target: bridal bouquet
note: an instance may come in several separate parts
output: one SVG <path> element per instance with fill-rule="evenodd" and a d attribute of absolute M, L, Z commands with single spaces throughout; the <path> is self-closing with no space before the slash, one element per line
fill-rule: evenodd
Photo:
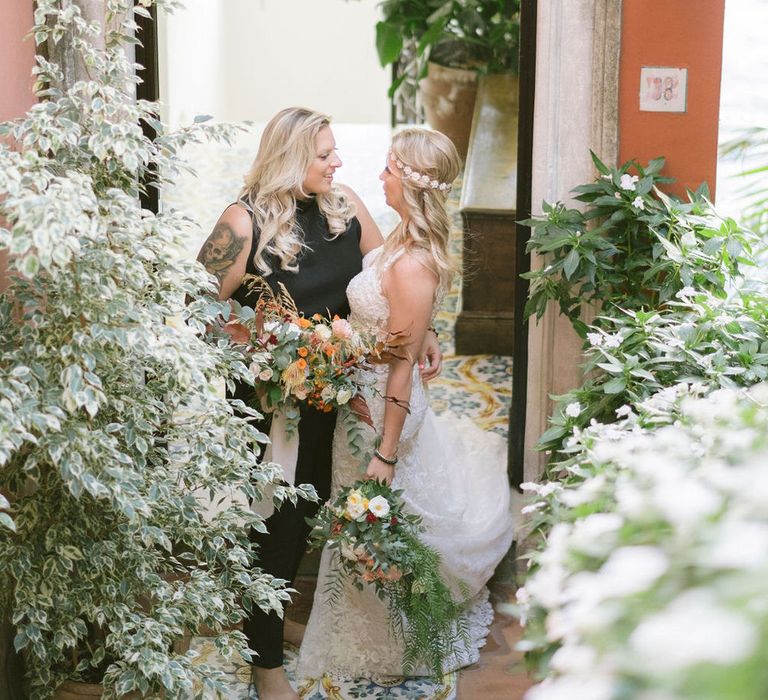
<path fill-rule="evenodd" d="M 318 313 L 307 319 L 297 310 L 292 298 L 282 285 L 276 294 L 261 278 L 253 277 L 250 285 L 261 293 L 256 308 L 237 307 L 227 329 L 234 341 L 244 345 L 250 370 L 255 375 L 257 390 L 264 410 L 270 411 L 278 409 L 286 416 L 290 429 L 295 429 L 299 416 L 298 404 L 302 402 L 319 410 L 327 412 L 345 405 L 364 389 L 358 369 L 366 365 L 369 358 L 378 354 L 382 345 L 375 336 L 358 331 L 345 319 L 324 317 Z"/>
<path fill-rule="evenodd" d="M 391 628 L 404 639 L 404 669 L 409 672 L 422 660 L 436 676 L 442 675 L 445 660 L 454 653 L 459 642 L 468 638 L 461 613 L 463 605 L 454 601 L 450 591 L 439 574 L 440 555 L 420 540 L 421 518 L 406 511 L 400 492 L 375 480 L 361 480 L 349 487 L 342 489 L 336 499 L 325 504 L 314 519 L 308 521 L 312 528 L 309 539 L 311 548 L 321 548 L 327 543 L 336 560 L 338 576 L 331 583 L 331 600 L 338 599 L 346 581 L 361 590 L 367 585 L 372 585 L 378 597 L 387 604 Z"/>

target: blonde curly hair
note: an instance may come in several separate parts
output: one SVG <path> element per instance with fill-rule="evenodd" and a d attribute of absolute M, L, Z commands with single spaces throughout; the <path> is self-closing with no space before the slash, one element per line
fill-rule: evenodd
<path fill-rule="evenodd" d="M 393 138 L 389 157 L 408 170 L 400 173 L 407 216 L 385 241 L 383 254 L 378 258 L 384 262 L 394 250 L 402 247 L 410 253 L 419 253 L 425 264 L 438 276 L 440 292 L 447 291 L 459 267 L 449 254 L 448 245 L 451 223 L 445 207 L 451 184 L 460 172 L 461 160 L 455 147 L 449 138 L 440 132 L 423 128 L 408 128 L 397 133 Z"/>
<path fill-rule="evenodd" d="M 315 138 L 322 129 L 330 126 L 330 117 L 308 109 L 292 107 L 282 110 L 269 121 L 262 135 L 256 157 L 244 179 L 245 183 L 239 197 L 251 211 L 260 234 L 253 258 L 256 269 L 266 276 L 273 271 L 267 261 L 268 254 L 280 260 L 280 269 L 298 272 L 298 256 L 307 247 L 301 230 L 296 221 L 297 197 L 304 198 L 311 196 L 302 188 L 306 173 L 316 156 Z M 355 213 L 353 205 L 338 187 L 333 186 L 328 194 L 317 194 L 317 204 L 326 218 L 331 236 L 335 238 L 345 231 L 348 223 Z"/>

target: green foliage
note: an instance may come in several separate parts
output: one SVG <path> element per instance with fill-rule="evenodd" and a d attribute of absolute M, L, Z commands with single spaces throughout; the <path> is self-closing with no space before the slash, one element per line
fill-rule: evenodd
<path fill-rule="evenodd" d="M 386 66 L 400 61 L 404 61 L 400 76 L 391 87 L 389 93 L 390 98 L 408 75 L 416 79 L 426 74 L 426 62 L 431 60 L 449 67 L 470 69 L 483 73 L 518 73 L 520 0 L 382 0 L 381 5 L 383 18 L 376 26 L 376 45 L 381 65 Z M 414 51 L 407 51 L 407 47 L 414 47 Z"/>
<path fill-rule="evenodd" d="M 588 343 L 585 353 L 585 380 L 581 387 L 558 398 L 558 407 L 551 421 L 552 425 L 540 439 L 542 449 L 557 450 L 564 438 L 586 427 L 595 420 L 605 423 L 616 420 L 616 412 L 623 407 L 635 405 L 667 387 L 683 382 L 691 382 L 709 389 L 747 387 L 768 378 L 768 296 L 761 282 L 740 285 L 724 300 L 709 292 L 684 289 L 678 294 L 679 300 L 668 302 L 663 309 L 646 311 L 618 311 L 616 315 L 597 318 L 597 327 L 587 334 Z"/>
<path fill-rule="evenodd" d="M 187 260 L 182 246 L 191 222 L 173 211 L 158 216 L 139 207 L 138 194 L 150 170 L 157 170 L 162 187 L 184 166 L 177 155 L 187 142 L 230 137 L 232 128 L 197 124 L 171 135 L 155 117 L 158 106 L 133 99 L 134 66 L 126 60 L 121 43 L 136 32 L 135 14 L 143 14 L 150 1 L 108 0 L 106 49 L 95 48 L 89 41 L 102 30 L 83 21 L 76 3 L 42 0 L 36 3 L 34 35 L 37 41 L 66 42 L 88 67 L 90 80 L 65 85 L 62 67 L 39 57 L 36 71 L 39 102 L 20 120 L 0 126 L 0 213 L 7 223 L 0 230 L 0 248 L 11 253 L 12 284 L 0 298 L 0 581 L 0 607 L 9 611 L 16 630 L 15 648 L 24 652 L 34 698 L 47 698 L 64 678 L 104 678 L 108 698 L 137 689 L 147 697 L 178 698 L 200 680 L 204 689 L 222 688 L 220 676 L 206 665 L 192 666 L 192 656 L 172 653 L 172 640 L 203 625 L 219 630 L 239 622 L 250 608 L 278 609 L 288 595 L 281 582 L 254 567 L 255 553 L 246 533 L 250 527 L 263 530 L 263 522 L 248 506 L 268 484 L 279 484 L 281 469 L 258 461 L 259 445 L 266 438 L 252 425 L 257 413 L 222 396 L 219 385 L 252 380 L 239 354 L 223 340 L 208 341 L 204 329 L 229 307 L 214 300 L 214 282 L 198 263 Z M 218 643 L 225 655 L 250 656 L 245 638 L 240 632 L 221 636 Z M 305 489 L 277 487 L 277 498 L 309 495 Z M 143 136 L 141 121 L 158 129 L 155 143 Z"/>
<path fill-rule="evenodd" d="M 601 175 L 595 182 L 575 188 L 576 199 L 587 204 L 586 210 L 570 209 L 563 203 L 543 204 L 544 215 L 525 221 L 534 229 L 526 249 L 546 256 L 546 266 L 523 275 L 532 281 L 526 313 L 541 318 L 549 301 L 555 301 L 583 338 L 587 327 L 580 318 L 582 302 L 599 305 L 606 313 L 614 314 L 612 306 L 628 310 L 658 309 L 684 287 L 692 286 L 724 297 L 729 277 L 739 274 L 742 264 L 752 264 L 750 256 L 755 237 L 741 228 L 731 219 L 722 219 L 713 209 L 704 186 L 689 194 L 689 202 L 682 202 L 661 192 L 656 186 L 670 180 L 661 176 L 664 158 L 653 160 L 644 168 L 632 160 L 618 169 L 609 169 L 593 153 L 593 159 Z"/>

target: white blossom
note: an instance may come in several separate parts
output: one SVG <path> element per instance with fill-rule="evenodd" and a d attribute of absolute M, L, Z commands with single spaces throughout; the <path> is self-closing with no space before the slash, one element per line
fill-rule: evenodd
<path fill-rule="evenodd" d="M 564 412 L 567 417 L 575 418 L 579 416 L 582 411 L 582 405 L 578 402 L 572 402 L 567 405 Z"/>
<path fill-rule="evenodd" d="M 592 333 L 587 333 L 587 338 L 590 344 L 594 347 L 598 347 L 602 345 L 604 337 L 602 333 L 590 332 Z"/>
<path fill-rule="evenodd" d="M 663 610 L 649 617 L 638 625 L 630 637 L 630 646 L 640 657 L 639 662 L 652 664 L 662 670 L 674 670 L 697 664 L 729 665 L 740 661 L 753 651 L 758 640 L 758 632 L 747 618 L 722 607 L 711 591 L 700 589 L 694 589 L 685 592 Z"/>
<path fill-rule="evenodd" d="M 636 190 L 635 183 L 639 180 L 639 176 L 631 175 L 625 173 L 621 176 L 620 181 L 620 187 L 625 190 L 632 191 Z"/>

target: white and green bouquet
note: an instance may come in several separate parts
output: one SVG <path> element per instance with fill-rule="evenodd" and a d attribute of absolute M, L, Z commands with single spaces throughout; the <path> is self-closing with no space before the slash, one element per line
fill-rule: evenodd
<path fill-rule="evenodd" d="M 420 536 L 422 529 L 420 517 L 407 512 L 401 491 L 394 490 L 387 484 L 373 480 L 362 480 L 341 490 L 335 499 L 325 504 L 315 518 L 311 520 L 310 545 L 318 549 L 328 544 L 336 560 L 338 576 L 331 582 L 332 589 L 338 596 L 346 582 L 360 589 L 371 585 L 378 596 L 388 607 L 391 629 L 405 641 L 404 668 L 410 672 L 421 661 L 437 676 L 442 676 L 445 660 L 451 657 L 467 636 L 461 615 L 464 605 L 455 601 L 440 572 L 440 558 L 438 553 L 423 542 Z"/>

